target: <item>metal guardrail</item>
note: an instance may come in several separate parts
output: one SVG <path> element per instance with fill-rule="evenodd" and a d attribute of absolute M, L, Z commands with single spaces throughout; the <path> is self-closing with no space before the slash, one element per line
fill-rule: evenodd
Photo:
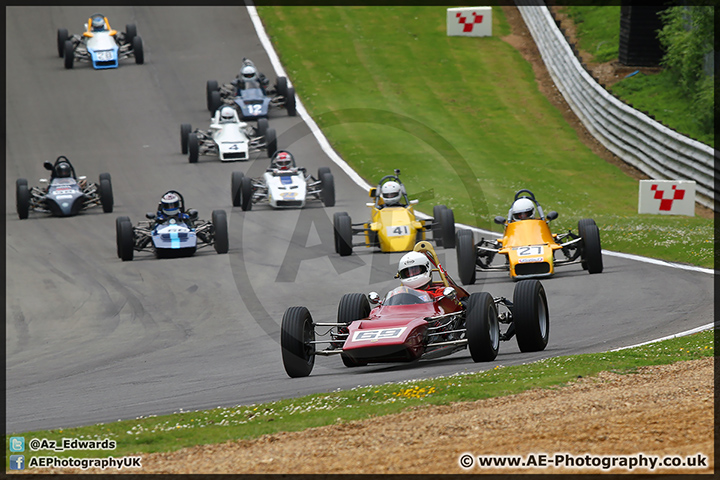
<path fill-rule="evenodd" d="M 571 108 L 591 134 L 609 150 L 620 158 L 654 179 L 683 180 L 695 181 L 697 188 L 696 202 L 717 211 L 720 205 L 716 200 L 716 179 L 720 179 L 720 170 L 717 165 L 713 148 L 676 132 L 617 99 L 596 82 L 577 58 L 544 2 L 532 0 L 516 0 L 516 4 L 540 52 L 544 62 L 555 84 Z"/>

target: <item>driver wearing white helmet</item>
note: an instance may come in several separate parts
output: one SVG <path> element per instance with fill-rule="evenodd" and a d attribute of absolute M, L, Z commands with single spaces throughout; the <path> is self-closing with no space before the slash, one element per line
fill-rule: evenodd
<path fill-rule="evenodd" d="M 403 191 L 402 185 L 395 181 L 390 180 L 384 183 L 380 189 L 380 198 L 384 201 L 377 207 L 381 208 L 385 206 L 404 206 L 401 202 Z"/>
<path fill-rule="evenodd" d="M 263 73 L 259 72 L 251 60 L 244 58 L 242 66 L 239 73 L 236 78 L 232 83 L 237 87 L 239 96 L 239 91 L 250 87 L 253 82 L 257 83 L 266 95 L 266 89 L 269 84 L 269 81 Z"/>
<path fill-rule="evenodd" d="M 220 109 L 219 124 L 233 123 L 237 123 L 236 118 L 236 114 L 234 108 L 229 106 L 225 106 Z"/>
<path fill-rule="evenodd" d="M 181 221 L 189 221 L 189 215 L 182 210 L 180 197 L 175 193 L 171 192 L 167 192 L 161 199 L 155 219 L 158 224 L 170 221 L 172 223 L 173 218 L 176 222 Z"/>
<path fill-rule="evenodd" d="M 533 202 L 528 198 L 523 197 L 516 200 L 513 204 L 510 210 L 509 215 L 511 222 L 516 221 L 534 218 L 535 207 Z"/>
<path fill-rule="evenodd" d="M 431 282 L 432 278 L 432 266 L 430 261 L 426 255 L 419 252 L 413 251 L 404 255 L 400 260 L 398 266 L 398 276 L 403 286 L 415 289 L 423 290 L 427 288 Z"/>

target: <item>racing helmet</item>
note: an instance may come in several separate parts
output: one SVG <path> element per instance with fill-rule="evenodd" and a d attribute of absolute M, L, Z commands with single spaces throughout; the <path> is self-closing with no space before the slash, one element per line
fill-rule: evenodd
<path fill-rule="evenodd" d="M 418 289 L 422 288 L 429 284 L 432 278 L 432 266 L 427 256 L 419 252 L 412 251 L 406 254 L 400 259 L 398 267 L 398 275 L 402 284 L 407 287 Z"/>
<path fill-rule="evenodd" d="M 247 81 L 249 80 L 253 80 L 257 78 L 257 72 L 255 67 L 251 65 L 246 65 L 241 68 L 240 74 L 241 73 L 242 78 Z"/>
<path fill-rule="evenodd" d="M 534 218 L 534 205 L 532 201 L 527 198 L 520 198 L 514 202 L 511 208 L 511 217 L 513 221 Z"/>
<path fill-rule="evenodd" d="M 381 196 L 384 201 L 385 205 L 393 205 L 398 204 L 400 200 L 401 192 L 402 188 L 398 182 L 392 181 L 388 181 L 382 185 L 381 190 Z"/>
<path fill-rule="evenodd" d="M 281 151 L 276 155 L 275 160 L 275 165 L 281 170 L 287 170 L 291 168 L 293 164 L 293 157 L 289 152 Z"/>
<path fill-rule="evenodd" d="M 163 213 L 169 216 L 174 216 L 178 214 L 180 210 L 180 199 L 178 195 L 174 193 L 166 193 L 161 200 L 161 209 Z"/>
<path fill-rule="evenodd" d="M 70 178 L 72 174 L 72 169 L 67 162 L 59 162 L 55 167 L 55 178 Z"/>
<path fill-rule="evenodd" d="M 233 123 L 235 118 L 234 111 L 233 107 L 228 106 L 224 106 L 220 111 L 220 123 Z"/>
<path fill-rule="evenodd" d="M 103 17 L 99 15 L 98 16 L 94 16 L 92 19 L 91 25 L 92 29 L 93 32 L 104 31 L 106 28 L 105 21 Z"/>

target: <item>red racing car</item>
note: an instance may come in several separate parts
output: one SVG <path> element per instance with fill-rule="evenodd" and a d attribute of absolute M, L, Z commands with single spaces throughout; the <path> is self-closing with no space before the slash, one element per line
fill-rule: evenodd
<path fill-rule="evenodd" d="M 440 277 L 423 290 L 400 286 L 387 293 L 382 300 L 375 291 L 369 294 L 353 293 L 343 295 L 338 308 L 337 322 L 315 323 L 307 307 L 297 306 L 288 308 L 284 314 L 281 327 L 281 345 L 284 368 L 290 377 L 304 377 L 311 373 L 316 355 L 339 355 L 347 367 L 365 366 L 370 363 L 409 362 L 448 355 L 468 347 L 474 362 L 493 361 L 498 354 L 499 342 L 509 340 L 515 335 L 521 352 L 541 351 L 547 346 L 549 335 L 549 314 L 546 296 L 542 284 L 537 279 L 521 280 L 515 285 L 512 301 L 502 297 L 493 297 L 487 292 L 469 293 L 454 282 L 440 264 L 431 244 L 425 240 L 415 244 L 414 250 L 427 256 L 432 266 L 432 272 Z M 503 334 L 500 330 L 500 322 L 509 325 Z"/>

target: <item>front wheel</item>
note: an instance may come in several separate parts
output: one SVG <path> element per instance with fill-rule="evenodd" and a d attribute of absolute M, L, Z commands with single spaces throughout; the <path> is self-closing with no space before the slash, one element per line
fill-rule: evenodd
<path fill-rule="evenodd" d="M 265 134 L 265 138 L 267 154 L 268 158 L 270 158 L 274 155 L 277 150 L 277 141 L 276 132 L 274 128 L 268 128 Z"/>
<path fill-rule="evenodd" d="M 346 325 L 343 327 L 338 327 L 338 333 L 343 334 L 348 334 L 348 325 L 354 321 L 363 319 L 368 317 L 371 309 L 366 295 L 359 293 L 350 293 L 344 295 L 341 299 L 338 308 L 337 323 Z M 345 366 L 350 368 L 367 365 L 367 362 L 357 361 L 345 354 L 341 352 L 341 358 Z"/>
<path fill-rule="evenodd" d="M 287 309 L 283 316 L 281 326 L 281 345 L 283 365 L 287 373 L 291 378 L 304 377 L 308 376 L 313 369 L 315 357 L 315 347 L 313 342 L 315 338 L 314 326 L 311 314 L 306 307 L 295 306 Z"/>
<path fill-rule="evenodd" d="M 117 257 L 122 259 L 121 246 L 121 229 L 120 224 L 124 222 L 130 223 L 129 217 L 125 216 L 121 216 L 116 218 L 116 237 Z"/>
<path fill-rule="evenodd" d="M 240 171 L 233 171 L 231 178 L 231 191 L 232 205 L 235 207 L 241 206 L 242 201 L 241 198 L 241 192 L 242 180 L 244 176 L 244 173 Z"/>
<path fill-rule="evenodd" d="M 332 174 L 326 171 L 320 178 L 321 182 L 321 196 L 323 203 L 326 207 L 333 207 L 335 204 L 335 197 L 334 178 Z"/>
<path fill-rule="evenodd" d="M 188 154 L 188 137 L 192 130 L 191 124 L 181 124 L 181 150 L 182 154 Z"/>
<path fill-rule="evenodd" d="M 132 40 L 132 46 L 136 64 L 144 64 L 144 52 L 142 40 L 140 36 L 135 36 Z"/>
<path fill-rule="evenodd" d="M 67 40 L 64 45 L 64 67 L 67 69 L 72 69 L 74 62 L 74 47 L 72 41 Z"/>
<path fill-rule="evenodd" d="M 257 126 L 256 133 L 257 131 L 257 136 L 261 137 L 265 137 L 267 131 L 269 127 L 269 123 L 267 118 L 259 118 L 257 121 Z"/>
<path fill-rule="evenodd" d="M 129 220 L 127 221 L 122 221 L 115 224 L 119 230 L 117 234 L 118 242 L 118 246 L 120 258 L 124 261 L 130 261 L 133 259 L 134 251 L 134 234 L 133 227 Z"/>
<path fill-rule="evenodd" d="M 601 273 L 603 270 L 603 264 L 601 248 L 599 228 L 594 223 L 585 225 L 582 233 L 583 245 L 583 251 L 582 256 L 583 262 L 587 267 L 587 269 L 590 274 Z"/>
<path fill-rule="evenodd" d="M 224 254 L 228 252 L 229 246 L 228 225 L 226 212 L 223 210 L 214 210 L 212 213 L 211 220 L 213 225 L 214 231 L 213 243 L 215 249 L 218 254 Z"/>
<path fill-rule="evenodd" d="M 348 256 L 352 254 L 353 247 L 352 240 L 352 228 L 351 217 L 346 214 L 342 215 L 338 215 L 334 217 L 334 230 L 336 242 L 336 251 L 342 256 Z"/>
<path fill-rule="evenodd" d="M 494 360 L 498 354 L 500 337 L 499 325 L 497 309 L 492 296 L 488 292 L 471 293 L 468 301 L 468 305 L 466 313 L 466 334 L 468 345 L 473 361 L 477 362 Z"/>
<path fill-rule="evenodd" d="M 29 215 L 30 205 L 30 194 L 27 181 L 26 179 L 21 178 L 16 180 L 16 207 L 19 219 L 27 219 Z"/>
<path fill-rule="evenodd" d="M 189 163 L 197 163 L 199 156 L 199 141 L 196 133 L 190 133 L 188 136 L 188 159 Z"/>
<path fill-rule="evenodd" d="M 475 283 L 476 279 L 476 268 L 477 250 L 474 241 L 472 230 L 462 229 L 456 233 L 456 253 L 459 277 L 463 285 L 471 285 Z"/>
<path fill-rule="evenodd" d="M 515 327 L 518 346 L 521 352 L 532 352 L 544 350 L 548 342 L 550 325 L 549 311 L 545 291 L 540 281 L 533 279 L 519 281 L 514 288 L 512 317 Z"/>
<path fill-rule="evenodd" d="M 252 209 L 252 205 L 253 189 L 251 179 L 246 176 L 242 176 L 240 183 L 240 187 L 241 207 L 243 211 L 248 211 Z"/>
<path fill-rule="evenodd" d="M 99 184 L 99 188 L 100 198 L 104 214 L 105 213 L 111 213 L 113 210 L 114 201 L 111 181 L 108 173 L 107 176 L 100 178 Z"/>

